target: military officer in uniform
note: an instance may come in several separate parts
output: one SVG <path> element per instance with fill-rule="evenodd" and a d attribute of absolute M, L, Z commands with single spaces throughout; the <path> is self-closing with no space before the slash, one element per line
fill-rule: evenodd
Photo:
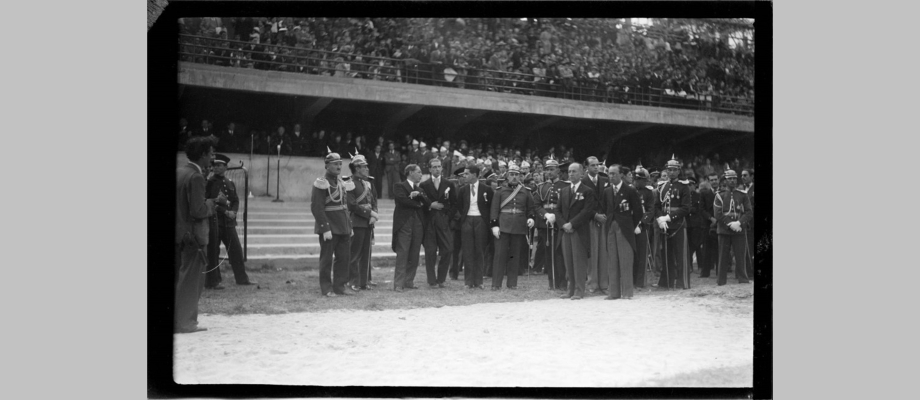
<path fill-rule="evenodd" d="M 330 297 L 349 294 L 345 288 L 349 278 L 348 273 L 348 267 L 350 260 L 350 239 L 353 234 L 352 225 L 348 215 L 346 194 L 355 183 L 346 182 L 340 177 L 342 164 L 342 160 L 338 153 L 334 153 L 327 148 L 328 153 L 325 159 L 325 175 L 314 180 L 311 198 L 311 211 L 315 220 L 314 232 L 318 234 L 321 246 L 319 279 L 322 295 Z"/>
<path fill-rule="evenodd" d="M 641 221 L 635 228 L 636 240 L 636 256 L 634 260 L 633 272 L 634 284 L 636 288 L 646 288 L 646 278 L 645 274 L 650 260 L 649 254 L 650 248 L 650 234 L 652 226 L 654 199 L 653 187 L 647 183 L 650 176 L 648 171 L 639 165 L 634 173 L 634 186 L 638 193 L 643 214 Z"/>
<path fill-rule="evenodd" d="M 701 206 L 705 207 L 709 216 L 703 242 L 703 260 L 700 264 L 700 277 L 710 277 L 710 271 L 717 265 L 718 251 L 717 219 L 712 215 L 710 211 L 715 199 L 715 194 L 719 189 L 719 179 L 717 174 L 713 172 L 708 177 L 708 182 L 701 183 L 700 190 Z"/>
<path fill-rule="evenodd" d="M 731 258 L 730 252 L 735 254 L 735 275 L 740 283 L 748 283 L 747 266 L 750 262 L 750 253 L 747 249 L 747 239 L 745 235 L 749 235 L 747 225 L 753 217 L 753 211 L 747 194 L 737 188 L 737 173 L 731 169 L 724 172 L 725 188 L 716 194 L 712 211 L 717 219 L 717 229 L 720 255 L 718 267 L 718 285 L 726 285 L 728 268 Z"/>
<path fill-rule="evenodd" d="M 561 247 L 562 239 L 562 232 L 559 224 L 555 223 L 559 208 L 559 200 L 561 191 L 570 185 L 559 179 L 559 162 L 551 157 L 545 161 L 545 172 L 548 180 L 538 187 L 535 192 L 536 222 L 538 242 L 538 251 L 536 256 L 538 265 L 542 264 L 548 276 L 549 290 L 561 290 L 566 285 L 565 266 Z"/>
<path fill-rule="evenodd" d="M 507 172 L 508 180 L 508 187 L 504 187 L 499 190 L 491 205 L 492 233 L 496 240 L 495 245 L 495 253 L 493 263 L 492 290 L 499 290 L 506 274 L 508 278 L 507 285 L 508 289 L 517 289 L 517 280 L 520 269 L 526 266 L 527 259 L 522 257 L 522 249 L 526 249 L 526 237 L 529 228 L 533 227 L 535 222 L 533 218 L 535 209 L 533 197 L 520 181 L 521 177 L 519 165 L 512 163 Z"/>
<path fill-rule="evenodd" d="M 219 285 L 222 280 L 219 265 L 220 244 L 223 243 L 227 251 L 230 263 L 237 285 L 249 285 L 254 284 L 248 279 L 243 258 L 243 253 L 236 229 L 236 214 L 239 209 L 239 199 L 234 182 L 224 177 L 230 158 L 223 154 L 216 154 L 212 164 L 213 174 L 208 180 L 206 190 L 207 198 L 216 198 L 222 193 L 229 201 L 228 205 L 217 204 L 216 212 L 212 219 L 208 250 L 208 272 L 205 279 L 205 287 L 211 289 L 224 289 Z"/>
<path fill-rule="evenodd" d="M 349 167 L 352 173 L 353 189 L 347 192 L 347 200 L 349 215 L 353 225 L 354 234 L 351 240 L 349 270 L 349 285 L 352 290 L 369 290 L 368 284 L 370 269 L 370 260 L 371 240 L 375 224 L 379 219 L 376 195 L 369 174 L 369 166 L 366 159 L 363 155 L 358 154 L 353 156 Z"/>
<path fill-rule="evenodd" d="M 687 228 L 686 217 L 689 213 L 691 200 L 690 190 L 687 185 L 678 180 L 681 169 L 681 163 L 673 157 L 665 164 L 669 180 L 663 183 L 655 200 L 655 207 L 656 223 L 661 230 L 663 237 L 661 241 L 665 255 L 658 287 L 663 288 L 679 287 L 683 289 L 690 289 L 689 270 L 687 252 Z"/>

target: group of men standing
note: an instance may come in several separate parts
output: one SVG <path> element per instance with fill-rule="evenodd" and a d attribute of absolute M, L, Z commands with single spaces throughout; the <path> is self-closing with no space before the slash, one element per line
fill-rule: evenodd
<path fill-rule="evenodd" d="M 682 164 L 674 158 L 665 165 L 667 177 L 652 187 L 649 172 L 640 166 L 634 171 L 617 164 L 606 167 L 592 156 L 584 163 L 561 165 L 554 158 L 545 161 L 545 182 L 525 186 L 519 165 L 508 164 L 502 185 L 489 185 L 477 165 L 465 165 L 455 170 L 456 181 L 445 178 L 441 158 L 430 158 L 425 172 L 417 163 L 405 166 L 406 180 L 394 184 L 395 206 L 391 248 L 396 254 L 393 289 L 397 292 L 418 288 L 413 281 L 420 261 L 420 249 L 424 246 L 428 285 L 432 288 L 445 288 L 448 275 L 457 280 L 462 267 L 465 289 L 484 289 L 484 275 L 491 276 L 491 290 L 517 289 L 519 275 L 530 265 L 530 243 L 535 244 L 534 260 L 546 270 L 549 289 L 565 291 L 560 297 L 578 300 L 590 293 L 604 293 L 607 299 L 632 299 L 635 288 L 647 287 L 646 273 L 660 256 L 660 277 L 654 287 L 689 289 L 693 247 L 698 251 L 701 239 L 691 231 L 690 216 L 703 215 L 717 225 L 719 250 L 718 285 L 725 284 L 732 253 L 736 261 L 735 275 L 741 283 L 747 282 L 752 263 L 749 241 L 753 211 L 747 192 L 736 188 L 737 174 L 729 169 L 724 175 L 725 187 L 704 199 L 695 189 L 695 181 L 679 180 Z M 368 242 L 351 240 L 352 246 L 335 247 L 352 235 L 351 224 L 357 220 L 353 211 L 360 207 L 346 182 L 337 177 L 342 161 L 336 153 L 326 156 L 327 175 L 315 184 L 312 207 L 317 220 L 316 233 L 323 235 L 320 276 L 323 295 L 345 293 L 345 283 L 356 277 L 355 269 L 369 271 Z M 328 270 L 333 269 L 339 278 L 334 285 L 328 285 Z M 364 159 L 358 155 L 351 165 L 366 169 Z M 365 207 L 376 212 L 375 194 L 369 193 L 372 198 Z M 355 184 L 373 179 L 355 172 Z M 367 214 L 368 228 L 372 231 L 376 215 Z M 566 167 L 568 180 L 560 180 L 560 167 Z M 349 286 L 355 291 L 367 288 L 361 283 Z M 358 262 L 355 254 L 348 255 L 346 248 L 363 255 Z M 708 271 L 701 261 L 701 268 L 708 277 Z M 624 177 L 632 175 L 632 185 Z"/>

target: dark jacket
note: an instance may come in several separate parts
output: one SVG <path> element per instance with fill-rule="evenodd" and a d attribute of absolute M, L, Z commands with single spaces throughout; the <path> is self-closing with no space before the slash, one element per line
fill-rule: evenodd
<path fill-rule="evenodd" d="M 598 199 L 596 207 L 596 213 L 602 213 L 603 204 L 600 200 L 600 196 L 602 195 L 604 191 L 609 185 L 609 179 L 603 176 L 599 175 L 597 177 L 597 185 L 594 184 L 588 174 L 585 174 L 582 180 L 582 184 L 588 187 L 593 190 Z"/>
<path fill-rule="evenodd" d="M 596 196 L 593 190 L 582 183 L 574 194 L 571 187 L 567 187 L 562 190 L 560 198 L 561 206 L 561 211 L 557 215 L 557 224 L 561 227 L 567 223 L 571 223 L 573 228 L 578 234 L 583 246 L 583 249 L 590 258 L 590 242 L 589 223 L 596 212 L 597 206 Z"/>
<path fill-rule="evenodd" d="M 395 196 L 395 207 L 393 220 L 392 241 L 392 250 L 396 252 L 397 247 L 398 232 L 413 215 L 416 215 L 424 227 L 426 219 L 423 209 L 429 206 L 431 202 L 427 197 L 422 189 L 417 186 L 415 190 L 421 192 L 417 197 L 409 199 L 409 196 L 413 189 L 407 181 L 401 181 L 393 185 Z"/>
<path fill-rule="evenodd" d="M 690 191 L 688 186 L 675 179 L 664 183 L 657 194 L 655 201 L 655 218 L 666 215 L 670 216 L 671 220 L 668 224 L 668 232 L 673 233 L 682 228 L 686 227 L 686 218 L 690 211 L 691 198 Z"/>
<path fill-rule="evenodd" d="M 353 176 L 352 180 L 355 184 L 354 190 L 348 191 L 347 199 L 349 215 L 354 227 L 360 227 L 365 228 L 370 227 L 369 221 L 371 216 L 371 211 L 378 212 L 376 195 L 373 189 L 373 185 L 369 181 Z"/>
<path fill-rule="evenodd" d="M 643 216 L 641 202 L 637 190 L 623 182 L 615 196 L 612 184 L 608 185 L 603 193 L 601 205 L 601 213 L 605 214 L 607 218 L 605 228 L 605 232 L 609 232 L 610 226 L 615 220 L 635 253 L 636 249 L 635 235 L 634 230 L 641 222 Z"/>
<path fill-rule="evenodd" d="M 747 194 L 737 188 L 729 193 L 727 188 L 716 194 L 712 212 L 717 220 L 717 233 L 721 235 L 745 235 L 747 230 L 747 225 L 753 218 L 753 211 Z M 734 221 L 740 221 L 741 225 L 742 231 L 738 232 L 732 231 L 727 225 Z"/>
<path fill-rule="evenodd" d="M 347 197 L 344 180 L 337 176 L 336 186 L 332 186 L 325 175 L 316 179 L 313 185 L 311 197 L 311 211 L 315 220 L 314 234 L 322 234 L 329 231 L 336 235 L 351 235 L 352 231 L 351 221 L 348 216 L 347 203 Z M 328 212 L 326 208 L 332 208 Z"/>
<path fill-rule="evenodd" d="M 494 190 L 481 182 L 477 182 L 477 203 L 482 219 L 488 224 L 491 220 L 490 216 L 491 206 L 494 196 Z M 469 184 L 460 189 L 458 202 L 459 206 L 461 225 L 465 220 L 470 208 L 470 202 L 471 188 Z"/>
<path fill-rule="evenodd" d="M 426 196 L 430 202 L 438 202 L 446 206 L 441 210 L 436 210 L 426 207 L 424 211 L 426 219 L 435 213 L 441 213 L 447 216 L 449 221 L 460 217 L 457 215 L 458 203 L 458 191 L 455 184 L 451 182 L 442 174 L 439 184 L 439 188 L 435 191 L 433 178 L 425 181 L 420 184 L 421 189 L 425 192 Z"/>

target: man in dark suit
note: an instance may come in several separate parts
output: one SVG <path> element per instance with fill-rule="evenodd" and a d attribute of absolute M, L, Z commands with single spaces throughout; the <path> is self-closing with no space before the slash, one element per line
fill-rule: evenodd
<path fill-rule="evenodd" d="M 241 133 L 236 128 L 235 123 L 231 121 L 227 126 L 227 129 L 218 136 L 219 140 L 217 147 L 223 152 L 232 153 L 241 153 L 248 152 L 249 144 L 249 138 L 247 137 L 244 139 Z M 243 145 L 244 140 L 246 143 Z"/>
<path fill-rule="evenodd" d="M 405 170 L 407 181 L 394 184 L 394 191 L 396 196 L 392 237 L 392 249 L 397 254 L 394 275 L 394 291 L 403 292 L 404 288 L 416 289 L 413 283 L 419 261 L 419 255 L 424 233 L 425 217 L 423 209 L 430 206 L 431 202 L 419 186 L 421 178 L 421 168 L 414 164 L 408 164 Z"/>
<path fill-rule="evenodd" d="M 423 182 L 419 185 L 431 203 L 425 210 L 426 219 L 424 240 L 426 271 L 429 286 L 433 288 L 444 288 L 453 248 L 453 237 L 450 227 L 450 223 L 457 211 L 457 190 L 455 185 L 443 177 L 440 159 L 434 158 L 429 161 L 429 170 L 432 178 Z M 437 271 L 434 270 L 437 262 Z"/>
<path fill-rule="evenodd" d="M 591 249 L 591 257 L 588 257 L 587 288 L 591 294 L 599 290 L 603 293 L 606 292 L 608 279 L 607 272 L 606 234 L 604 227 L 608 218 L 600 210 L 603 206 L 599 199 L 609 183 L 608 178 L 603 176 L 600 169 L 604 169 L 604 165 L 595 157 L 591 156 L 586 159 L 587 173 L 582 180 L 583 184 L 594 192 L 598 199 L 596 203 L 597 208 L 592 216 L 593 220 L 589 225 L 589 229 Z"/>
<path fill-rule="evenodd" d="M 587 272 L 588 259 L 591 255 L 589 224 L 596 211 L 596 199 L 595 192 L 582 183 L 585 172 L 584 167 L 576 162 L 568 166 L 568 172 L 570 187 L 564 188 L 560 196 L 561 208 L 556 220 L 563 230 L 563 252 L 568 284 L 566 293 L 559 297 L 565 299 L 579 300 L 584 297 Z"/>
<path fill-rule="evenodd" d="M 185 151 L 189 160 L 187 164 L 177 169 L 175 255 L 175 294 L 174 333 L 189 333 L 207 330 L 198 326 L 197 318 L 198 312 L 198 302 L 203 287 L 202 270 L 207 261 L 206 252 L 209 239 L 209 224 L 208 217 L 214 214 L 215 200 L 205 200 L 206 182 L 203 172 L 210 164 L 213 153 L 213 141 L 205 137 L 192 137 L 185 143 Z M 222 194 L 216 201 L 227 200 Z"/>
<path fill-rule="evenodd" d="M 399 177 L 400 173 L 399 168 L 399 164 L 401 160 L 401 153 L 396 150 L 396 146 L 394 142 L 390 141 L 388 144 L 388 151 L 384 155 L 384 171 L 387 181 L 386 186 L 389 198 L 391 199 L 395 199 L 394 185 L 396 185 L 399 181 Z M 377 193 L 382 196 L 382 191 Z"/>
<path fill-rule="evenodd" d="M 462 189 L 467 186 L 464 179 L 461 176 L 466 167 L 461 168 L 453 171 L 450 181 L 456 188 L 457 197 L 456 201 L 455 211 L 450 222 L 450 228 L 452 236 L 452 250 L 451 263 L 449 271 L 449 275 L 453 281 L 459 279 L 459 271 L 463 268 L 462 261 L 462 250 L 461 229 L 459 205 L 459 194 Z"/>
<path fill-rule="evenodd" d="M 377 195 L 381 195 L 383 188 L 382 184 L 384 180 L 384 170 L 385 166 L 384 161 L 384 156 L 381 145 L 377 143 L 372 151 L 367 154 L 366 157 L 369 175 L 374 178 L 372 181 Z"/>
<path fill-rule="evenodd" d="M 478 178 L 480 172 L 478 166 L 472 165 L 465 168 L 461 174 L 467 185 L 460 190 L 459 197 L 462 246 L 464 265 L 464 271 L 465 287 L 469 289 L 476 287 L 483 290 L 483 269 L 485 262 L 487 239 L 489 233 L 488 226 L 491 204 L 495 192 L 488 186 L 480 182 Z"/>
<path fill-rule="evenodd" d="M 691 200 L 690 211 L 687 218 L 688 222 L 688 265 L 692 272 L 692 258 L 695 253 L 697 256 L 697 263 L 702 271 L 704 262 L 704 258 L 702 250 L 702 245 L 707 233 L 709 225 L 709 219 L 711 216 L 711 208 L 702 203 L 702 198 L 701 193 L 696 190 L 697 180 L 692 177 L 688 177 Z"/>
<path fill-rule="evenodd" d="M 756 207 L 755 201 L 754 178 L 754 168 L 746 168 L 741 171 L 741 176 L 743 183 L 743 189 L 751 204 L 752 214 L 755 207 Z M 753 215 L 746 227 L 747 231 L 747 238 L 750 255 L 753 258 L 755 233 L 754 226 L 755 219 Z M 747 274 L 748 278 L 753 278 L 754 274 L 753 263 L 749 263 Z"/>
<path fill-rule="evenodd" d="M 661 230 L 663 247 L 665 255 L 658 285 L 659 288 L 666 288 L 678 287 L 685 289 L 690 289 L 689 270 L 687 264 L 687 226 L 686 217 L 689 213 L 691 200 L 690 189 L 678 179 L 682 164 L 673 157 L 665 164 L 669 180 L 663 183 L 655 200 L 656 223 Z"/>
<path fill-rule="evenodd" d="M 622 176 L 628 173 L 628 169 L 617 164 L 613 164 L 608 168 L 609 186 L 603 191 L 601 212 L 608 217 L 605 228 L 607 240 L 606 247 L 608 259 L 608 264 L 601 267 L 608 269 L 608 295 L 604 300 L 623 299 L 631 299 L 634 291 L 633 269 L 636 250 L 636 235 L 635 230 L 643 216 L 641 202 L 637 191 L 622 180 Z"/>
<path fill-rule="evenodd" d="M 716 224 L 717 220 L 711 212 L 715 197 L 715 193 L 719 192 L 719 176 L 714 172 L 708 175 L 708 181 L 701 184 L 700 192 L 701 200 L 701 205 L 706 207 L 708 212 L 710 212 L 707 227 L 706 234 L 704 238 L 703 249 L 704 259 L 700 267 L 700 277 L 710 277 L 710 270 L 717 268 L 718 258 L 718 237 Z"/>
<path fill-rule="evenodd" d="M 289 154 L 296 156 L 307 156 L 307 151 L 309 139 L 305 133 L 301 131 L 301 124 L 295 124 L 293 128 L 293 132 L 289 136 L 291 153 Z"/>

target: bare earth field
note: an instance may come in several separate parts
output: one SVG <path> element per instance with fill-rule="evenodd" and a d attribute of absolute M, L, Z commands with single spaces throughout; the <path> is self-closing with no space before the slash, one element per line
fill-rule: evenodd
<path fill-rule="evenodd" d="M 260 283 L 258 288 L 233 285 L 232 273 L 224 274 L 225 291 L 205 291 L 201 299 L 199 323 L 210 330 L 192 334 L 175 335 L 174 380 L 181 384 L 270 384 L 344 386 L 638 387 L 645 386 L 750 387 L 753 383 L 753 286 L 730 279 L 728 286 L 716 287 L 714 278 L 700 278 L 694 272 L 691 290 L 637 292 L 633 300 L 605 301 L 600 294 L 577 301 L 557 299 L 554 292 L 546 289 L 546 275 L 521 276 L 523 290 L 495 292 L 463 289 L 461 281 L 450 281 L 447 289 L 428 289 L 423 266 L 415 280 L 420 289 L 401 294 L 388 290 L 393 268 L 374 269 L 378 289 L 340 298 L 320 298 L 316 270 L 251 272 L 250 277 Z"/>

